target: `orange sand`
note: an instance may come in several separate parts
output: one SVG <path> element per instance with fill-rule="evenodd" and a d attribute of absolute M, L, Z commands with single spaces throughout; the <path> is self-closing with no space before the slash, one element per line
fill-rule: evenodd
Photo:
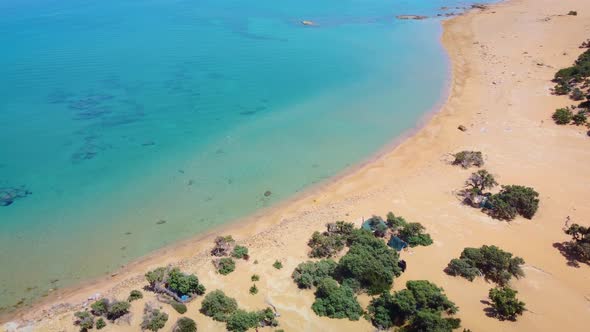
<path fill-rule="evenodd" d="M 306 241 L 314 230 L 323 230 L 325 223 L 338 220 L 359 221 L 374 214 L 385 215 L 389 210 L 425 225 L 435 242 L 432 246 L 416 248 L 401 255 L 408 263 L 408 271 L 395 281 L 394 289 L 402 288 L 407 279 L 428 279 L 443 287 L 448 295 L 459 307 L 463 326 L 474 331 L 584 331 L 590 326 L 590 266 L 570 267 L 552 244 L 568 240 L 561 230 L 567 215 L 575 222 L 590 225 L 590 175 L 590 139 L 582 127 L 555 125 L 550 117 L 554 109 L 571 104 L 566 98 L 550 95 L 551 79 L 557 69 L 571 64 L 581 51 L 577 46 L 590 35 L 590 0 L 511 0 L 483 11 L 477 10 L 444 22 L 443 42 L 453 60 L 452 83 L 448 101 L 424 128 L 382 157 L 304 197 L 298 198 L 219 231 L 229 233 L 250 248 L 252 260 L 238 262 L 236 272 L 224 277 L 215 273 L 207 253 L 214 233 L 165 249 L 127 267 L 115 276 L 73 289 L 56 292 L 52 297 L 11 319 L 25 325 L 30 323 L 35 331 L 77 331 L 72 324 L 72 311 L 54 309 L 50 317 L 46 310 L 59 303 L 78 305 L 94 292 L 125 298 L 129 290 L 144 286 L 142 274 L 150 268 L 179 261 L 184 270 L 196 273 L 210 291 L 219 288 L 237 299 L 241 307 L 254 310 L 265 307 L 268 300 L 281 312 L 280 327 L 286 331 L 372 331 L 373 327 L 365 320 L 354 322 L 317 317 L 311 310 L 314 292 L 298 290 L 289 277 L 296 265 L 307 259 Z M 493 286 L 480 279 L 472 282 L 448 276 L 442 271 L 451 258 L 457 257 L 464 247 L 494 244 L 524 258 L 526 277 L 511 283 L 530 309 L 516 322 L 502 322 L 484 315 L 487 292 Z M 449 154 L 466 149 L 481 150 L 486 156 L 486 167 L 502 184 L 520 184 L 535 187 L 542 197 L 539 211 L 532 221 L 519 218 L 510 223 L 493 220 L 475 209 L 461 205 L 455 195 L 471 171 L 448 165 Z M 198 313 L 199 300 L 188 305 L 188 316 L 196 320 L 200 331 L 221 331 L 225 327 Z M 109 326 L 102 331 L 137 331 L 144 302 L 154 296 L 145 292 L 144 300 L 133 302 L 132 325 Z M 255 273 L 261 276 L 258 295 L 249 295 L 250 276 Z M 171 317 L 164 331 L 169 331 L 178 316 L 169 306 L 164 306 Z M 283 270 L 275 270 L 271 265 L 277 258 L 283 262 Z M 569 10 L 578 10 L 578 16 L 565 16 Z M 461 123 L 469 129 L 465 133 L 456 129 Z M 369 299 L 362 295 L 361 302 L 365 306 Z"/>

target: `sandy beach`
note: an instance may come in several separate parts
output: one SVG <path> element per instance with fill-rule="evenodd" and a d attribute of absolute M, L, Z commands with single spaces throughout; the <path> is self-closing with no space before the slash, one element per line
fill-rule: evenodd
<path fill-rule="evenodd" d="M 590 224 L 590 205 L 586 202 L 590 192 L 590 177 L 587 169 L 590 164 L 590 141 L 585 127 L 555 125 L 551 118 L 554 109 L 572 104 L 566 96 L 555 96 L 550 93 L 551 79 L 558 69 L 570 65 L 582 51 L 578 46 L 590 36 L 590 2 L 581 0 L 510 0 L 481 10 L 477 9 L 445 21 L 442 41 L 452 62 L 452 78 L 448 99 L 442 108 L 416 133 L 389 151 L 363 166 L 301 196 L 210 233 L 164 249 L 125 267 L 116 274 L 72 289 L 58 290 L 32 308 L 22 310 L 1 320 L 37 331 L 78 331 L 72 324 L 74 312 L 88 304 L 88 297 L 94 294 L 124 299 L 131 289 L 141 289 L 145 284 L 143 274 L 151 268 L 168 264 L 179 264 L 184 271 L 196 273 L 208 291 L 222 289 L 245 309 L 261 309 L 272 303 L 280 313 L 280 328 L 288 331 L 373 331 L 371 323 L 362 319 L 356 322 L 318 317 L 312 312 L 313 291 L 298 289 L 290 277 L 295 266 L 308 259 L 306 242 L 314 231 L 323 230 L 326 223 L 341 220 L 359 223 L 374 214 L 384 216 L 389 211 L 425 225 L 435 242 L 432 246 L 415 248 L 400 255 L 408 264 L 408 270 L 394 282 L 394 289 L 401 289 L 407 280 L 427 279 L 444 288 L 448 297 L 458 305 L 463 327 L 476 331 L 584 331 L 590 324 L 590 266 L 571 267 L 553 244 L 568 240 L 562 229 L 568 215 L 573 223 Z M 444 274 L 444 267 L 466 247 L 493 244 L 524 258 L 526 277 L 510 282 L 529 309 L 516 322 L 502 321 L 485 316 L 487 292 L 493 285 L 479 278 L 473 282 Z M 495 220 L 475 209 L 461 204 L 456 194 L 472 171 L 450 165 L 450 154 L 463 150 L 479 150 L 485 154 L 486 167 L 501 184 L 518 184 L 534 187 L 540 194 L 540 207 L 532 221 L 519 217 L 511 223 Z M 250 250 L 251 260 L 237 262 L 236 271 L 226 277 L 215 272 L 208 252 L 217 234 L 230 234 Z M 144 302 L 155 299 L 153 294 L 144 291 L 144 299 L 133 303 L 131 324 L 109 325 L 103 331 L 138 331 Z M 199 313 L 201 298 L 188 304 L 187 316 L 196 320 L 200 331 L 223 331 L 225 326 Z M 251 274 L 261 275 L 258 295 L 248 294 Z M 164 330 L 169 331 L 179 315 L 167 305 L 163 307 L 170 317 Z M 271 266 L 276 259 L 285 266 L 279 271 Z M 363 294 L 359 299 L 364 307 L 371 299 Z M 578 10 L 578 16 L 565 15 L 571 10 Z M 468 128 L 465 132 L 456 129 L 460 124 Z"/>

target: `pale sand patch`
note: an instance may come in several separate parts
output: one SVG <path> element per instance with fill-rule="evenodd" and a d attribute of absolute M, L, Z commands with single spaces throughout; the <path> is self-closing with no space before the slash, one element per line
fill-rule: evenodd
<path fill-rule="evenodd" d="M 579 223 L 590 224 L 590 206 L 587 202 L 590 192 L 590 140 L 582 128 L 554 125 L 550 118 L 554 109 L 571 104 L 566 98 L 549 95 L 550 80 L 557 68 L 570 65 L 581 51 L 577 46 L 590 36 L 590 0 L 510 0 L 482 12 L 478 10 L 444 22 L 443 42 L 451 57 L 453 78 L 448 101 L 424 128 L 390 152 L 352 173 L 309 194 L 228 227 L 222 232 L 229 233 L 251 248 L 251 262 L 239 262 L 235 272 L 226 277 L 215 274 L 206 252 L 211 246 L 212 234 L 165 249 L 129 266 L 114 277 L 97 281 L 85 286 L 63 291 L 28 311 L 19 313 L 20 319 L 36 321 L 34 331 L 74 331 L 71 311 L 54 315 L 48 320 L 44 311 L 58 303 L 79 304 L 96 291 L 123 299 L 131 289 L 143 286 L 143 274 L 148 268 L 179 261 L 186 271 L 196 272 L 209 291 L 220 288 L 237 299 L 241 307 L 249 309 L 263 308 L 269 300 L 280 310 L 280 328 L 290 331 L 372 331 L 370 323 L 319 318 L 311 312 L 312 291 L 299 291 L 289 278 L 293 268 L 306 259 L 306 242 L 313 231 L 323 229 L 325 223 L 337 220 L 357 221 L 375 214 L 385 215 L 390 210 L 411 220 L 423 223 L 435 240 L 434 246 L 416 249 L 402 255 L 408 263 L 408 271 L 395 281 L 395 290 L 402 287 L 407 279 L 428 279 L 442 286 L 459 307 L 463 326 L 474 331 L 584 331 L 590 324 L 590 267 L 571 268 L 552 244 L 567 240 L 561 229 L 567 215 Z M 484 315 L 487 292 L 492 285 L 480 280 L 473 282 L 445 275 L 442 269 L 465 247 L 495 244 L 525 259 L 527 277 L 512 283 L 530 310 L 516 322 L 502 322 Z M 465 149 L 481 150 L 486 156 L 486 167 L 502 184 L 520 184 L 535 187 L 541 194 L 540 209 L 532 221 L 521 219 L 508 223 L 493 220 L 474 209 L 460 205 L 453 193 L 471 172 L 445 164 L 446 154 Z M 188 316 L 196 320 L 200 331 L 221 331 L 225 327 L 198 313 L 200 300 L 189 304 Z M 134 331 L 140 321 L 144 300 L 133 303 L 132 326 L 109 326 L 103 331 Z M 252 273 L 260 274 L 258 296 L 248 295 Z M 178 316 L 169 306 L 163 307 L 171 316 L 165 330 L 169 330 Z M 278 258 L 285 268 L 276 271 L 271 265 Z M 578 16 L 564 16 L 570 10 L 578 10 Z M 456 129 L 461 124 L 469 128 L 465 133 Z M 368 297 L 361 297 L 362 305 L 368 304 Z"/>

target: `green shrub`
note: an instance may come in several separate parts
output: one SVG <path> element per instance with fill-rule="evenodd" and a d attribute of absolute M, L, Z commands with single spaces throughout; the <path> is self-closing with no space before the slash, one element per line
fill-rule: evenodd
<path fill-rule="evenodd" d="M 130 307 L 130 303 L 126 301 L 114 301 L 109 304 L 107 318 L 112 321 L 113 321 L 123 316 L 129 312 Z"/>
<path fill-rule="evenodd" d="M 511 220 L 515 218 L 518 213 L 515 207 L 514 207 L 509 203 L 505 201 L 498 195 L 493 195 L 489 198 L 489 202 L 493 208 L 490 213 L 491 217 L 501 220 Z"/>
<path fill-rule="evenodd" d="M 239 309 L 231 314 L 227 320 L 226 325 L 227 330 L 233 332 L 244 332 L 250 329 L 258 327 L 260 322 L 260 317 L 258 313 L 254 312 L 249 312 Z"/>
<path fill-rule="evenodd" d="M 576 87 L 576 88 L 573 89 L 570 95 L 570 98 L 576 101 L 580 101 L 584 99 L 584 95 L 583 91 Z"/>
<path fill-rule="evenodd" d="M 363 224 L 363 228 L 368 226 L 375 236 L 380 237 L 384 237 L 386 234 L 388 228 L 386 223 L 381 217 L 377 216 L 372 216 L 372 217 L 366 220 Z"/>
<path fill-rule="evenodd" d="M 174 328 L 173 327 L 173 332 L 196 332 L 197 330 L 197 326 L 195 321 L 189 318 L 185 317 L 180 317 L 177 321 Z"/>
<path fill-rule="evenodd" d="M 220 257 L 225 256 L 229 256 L 230 254 L 233 250 L 235 245 L 235 241 L 231 235 L 227 235 L 229 236 L 218 236 L 214 241 L 215 245 L 211 252 L 212 255 L 215 256 Z"/>
<path fill-rule="evenodd" d="M 486 170 L 479 170 L 476 172 L 471 174 L 471 175 L 466 182 L 466 187 L 469 189 L 482 194 L 485 190 L 490 189 L 498 185 L 493 175 Z"/>
<path fill-rule="evenodd" d="M 222 274 L 223 275 L 227 275 L 235 270 L 235 261 L 231 258 L 222 258 L 216 261 L 215 261 L 218 273 Z"/>
<path fill-rule="evenodd" d="M 212 318 L 217 321 L 226 321 L 230 315 L 236 311 L 238 307 L 236 300 L 230 297 L 226 296 L 224 292 L 220 290 L 215 290 L 215 291 L 208 293 L 203 300 L 200 312 L 205 315 Z"/>
<path fill-rule="evenodd" d="M 489 297 L 492 303 L 491 305 L 493 309 L 496 316 L 497 317 L 502 320 L 508 319 L 511 320 L 515 320 L 517 315 L 522 315 L 525 309 L 525 303 L 521 301 L 516 298 L 517 291 L 512 289 L 508 287 L 503 287 L 501 288 L 496 288 L 490 289 L 489 293 Z"/>
<path fill-rule="evenodd" d="M 94 327 L 94 318 L 90 312 L 86 311 L 79 311 L 74 314 L 74 315 L 76 319 L 75 320 L 74 324 L 79 326 L 80 327 L 80 331 L 84 332 Z"/>
<path fill-rule="evenodd" d="M 185 304 L 175 301 L 171 301 L 170 304 L 174 310 L 180 314 L 183 314 L 187 312 L 187 308 Z"/>
<path fill-rule="evenodd" d="M 259 317 L 259 324 L 263 327 L 268 326 L 273 327 L 278 326 L 278 320 L 277 322 L 276 316 L 274 312 L 271 308 L 268 307 L 263 310 L 262 310 L 257 313 Z"/>
<path fill-rule="evenodd" d="M 249 293 L 252 295 L 256 295 L 258 293 L 258 289 L 255 284 L 251 286 L 249 290 Z"/>
<path fill-rule="evenodd" d="M 458 327 L 459 320 L 453 319 L 442 324 L 440 321 L 442 312 L 448 315 L 455 314 L 458 309 L 454 303 L 447 298 L 442 289 L 430 282 L 425 280 L 407 281 L 406 289 L 393 293 L 385 292 L 372 300 L 368 308 L 369 317 L 373 325 L 381 329 L 388 329 L 394 326 L 404 326 L 409 322 L 413 329 L 423 325 L 423 323 L 430 321 L 434 321 L 436 325 L 426 324 L 426 326 L 446 326 L 447 323 L 453 322 L 454 326 Z M 447 329 L 417 329 L 417 331 L 447 331 Z M 433 314 L 423 318 L 421 314 L 426 312 Z"/>
<path fill-rule="evenodd" d="M 329 223 L 325 226 L 327 226 L 327 233 L 332 234 L 339 235 L 345 238 L 345 239 L 354 231 L 355 227 L 354 223 L 350 223 L 342 221 L 338 221 L 335 223 Z"/>
<path fill-rule="evenodd" d="M 299 264 L 295 269 L 292 274 L 292 278 L 299 288 L 311 288 L 319 283 L 323 279 L 333 275 L 335 270 L 337 266 L 336 262 L 330 259 L 326 259 L 315 262 L 310 261 Z"/>
<path fill-rule="evenodd" d="M 132 290 L 129 295 L 128 298 L 128 302 L 132 302 L 136 300 L 142 299 L 143 298 L 143 294 L 138 290 Z"/>
<path fill-rule="evenodd" d="M 189 275 L 181 272 L 179 268 L 174 268 L 168 272 L 167 283 L 167 288 L 180 296 L 185 295 L 201 295 L 205 293 L 205 287 L 199 283 L 199 280 L 197 276 L 193 274 Z"/>
<path fill-rule="evenodd" d="M 393 279 L 401 274 L 401 270 L 398 266 L 398 253 L 394 250 L 388 247 L 381 239 L 375 238 L 371 232 L 366 230 L 355 230 L 349 239 L 350 245 L 350 249 L 340 260 L 334 274 L 335 278 L 343 283 L 352 287 L 356 286 L 360 289 L 366 290 L 370 294 L 379 294 L 390 289 Z"/>
<path fill-rule="evenodd" d="M 408 326 L 404 328 L 404 331 L 411 332 L 428 332 L 432 331 L 443 332 L 450 332 L 460 327 L 461 320 L 457 318 L 443 318 L 440 313 L 426 310 L 421 310 L 416 313 L 409 322 Z"/>
<path fill-rule="evenodd" d="M 500 192 L 491 197 L 491 203 L 493 207 L 492 216 L 496 217 L 499 219 L 508 219 L 500 217 L 509 217 L 514 214 L 512 213 L 514 210 L 519 214 L 528 219 L 531 219 L 537 211 L 539 203 L 539 195 L 533 188 L 516 185 L 510 185 L 506 186 L 503 186 Z M 506 203 L 515 210 L 508 209 L 510 213 L 504 212 L 500 214 L 498 212 L 507 207 Z"/>
<path fill-rule="evenodd" d="M 338 234 L 330 233 L 321 233 L 316 231 L 312 235 L 311 239 L 308 241 L 308 245 L 311 249 L 309 256 L 313 258 L 317 258 L 332 257 L 339 253 L 343 249 L 345 245 L 345 239 L 342 235 Z"/>
<path fill-rule="evenodd" d="M 472 262 L 464 259 L 452 259 L 446 268 L 446 272 L 451 275 L 456 276 L 461 276 L 469 280 L 469 281 L 473 281 L 476 277 L 481 275 L 481 271 L 477 268 L 473 266 Z"/>
<path fill-rule="evenodd" d="M 109 300 L 105 298 L 103 298 L 96 301 L 91 305 L 91 309 L 93 314 L 99 316 L 105 316 L 108 314 Z"/>
<path fill-rule="evenodd" d="M 568 124 L 572 121 L 573 115 L 573 114 L 569 108 L 560 108 L 555 111 L 552 117 L 556 124 L 563 125 Z"/>
<path fill-rule="evenodd" d="M 407 225 L 407 221 L 402 217 L 400 216 L 396 216 L 391 212 L 389 212 L 386 217 L 386 222 L 387 226 L 393 230 L 396 230 Z"/>
<path fill-rule="evenodd" d="M 454 158 L 453 165 L 459 165 L 464 168 L 468 168 L 472 166 L 480 167 L 484 165 L 483 154 L 479 151 L 462 151 L 454 154 Z"/>
<path fill-rule="evenodd" d="M 168 314 L 157 309 L 146 303 L 144 310 L 143 320 L 140 327 L 144 330 L 155 331 L 162 329 L 165 325 L 168 319 Z"/>
<path fill-rule="evenodd" d="M 575 125 L 585 125 L 587 121 L 587 118 L 586 111 L 582 110 L 579 110 L 572 118 L 572 120 Z"/>
<path fill-rule="evenodd" d="M 165 267 L 159 267 L 155 269 L 146 273 L 145 275 L 146 279 L 150 285 L 151 288 L 154 288 L 157 283 L 165 282 L 164 281 L 167 276 L 167 271 L 169 270 Z"/>
<path fill-rule="evenodd" d="M 258 281 L 260 280 L 260 276 L 256 274 L 255 274 L 251 276 L 251 281 L 254 282 Z"/>
<path fill-rule="evenodd" d="M 402 228 L 398 231 L 398 237 L 409 244 L 410 247 L 414 247 L 419 245 L 424 246 L 430 246 L 433 242 L 429 234 L 424 233 L 425 227 L 419 223 L 412 222 L 407 224 Z"/>
<path fill-rule="evenodd" d="M 273 264 L 273 267 L 276 269 L 282 269 L 283 265 L 280 261 L 276 260 Z"/>
<path fill-rule="evenodd" d="M 326 316 L 332 318 L 347 318 L 351 320 L 358 320 L 361 316 L 363 311 L 356 298 L 353 290 L 346 286 L 339 286 L 337 282 L 331 278 L 324 278 L 319 283 L 315 295 L 316 299 L 312 306 L 313 311 L 319 316 Z"/>
<path fill-rule="evenodd" d="M 238 245 L 236 246 L 235 246 L 232 253 L 232 257 L 239 259 L 248 259 L 249 257 L 248 252 L 249 252 L 248 248 L 243 246 Z"/>
<path fill-rule="evenodd" d="M 103 318 L 99 318 L 96 322 L 96 329 L 99 330 L 105 327 L 106 327 L 106 323 Z"/>
<path fill-rule="evenodd" d="M 495 246 L 489 246 L 485 245 L 479 248 L 465 248 L 461 254 L 460 259 L 453 259 L 449 264 L 445 270 L 448 274 L 456 276 L 462 276 L 472 281 L 476 275 L 482 275 L 487 279 L 504 286 L 513 276 L 517 278 L 524 276 L 521 266 L 525 261 L 519 257 L 513 257 L 512 253 L 506 252 Z"/>

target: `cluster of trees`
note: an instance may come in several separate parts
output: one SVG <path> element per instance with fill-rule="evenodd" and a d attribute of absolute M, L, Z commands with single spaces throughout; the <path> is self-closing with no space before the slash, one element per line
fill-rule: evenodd
<path fill-rule="evenodd" d="M 250 256 L 248 248 L 240 245 L 236 245 L 236 242 L 231 235 L 226 236 L 217 236 L 214 241 L 215 245 L 211 251 L 212 256 L 221 257 L 212 261 L 219 274 L 226 275 L 235 270 L 235 262 L 233 258 L 248 260 Z"/>
<path fill-rule="evenodd" d="M 351 320 L 358 320 L 363 313 L 363 309 L 358 302 L 354 292 L 351 288 L 346 285 L 339 285 L 337 281 L 329 277 L 321 279 L 318 283 L 315 295 L 315 300 L 312 306 L 312 310 L 319 316 L 326 316 L 332 318 L 347 318 Z"/>
<path fill-rule="evenodd" d="M 195 321 L 187 317 L 182 317 L 177 320 L 177 321 L 172 331 L 175 332 L 196 332 L 197 330 L 197 326 Z"/>
<path fill-rule="evenodd" d="M 308 245 L 311 249 L 309 253 L 309 257 L 314 258 L 318 258 L 333 257 L 339 253 L 345 246 L 350 235 L 355 228 L 354 224 L 341 221 L 337 221 L 339 222 L 326 224 L 327 228 L 325 232 L 321 233 L 317 231 L 313 233 L 311 238 L 308 242 Z"/>
<path fill-rule="evenodd" d="M 570 242 L 566 243 L 566 248 L 568 252 L 575 259 L 581 262 L 590 263 L 590 227 L 585 227 L 574 223 L 568 227 L 564 232 L 572 237 Z"/>
<path fill-rule="evenodd" d="M 387 329 L 397 326 L 403 331 L 438 331 L 442 332 L 449 331 L 460 327 L 460 319 L 449 317 L 442 317 L 455 314 L 458 310 L 455 304 L 447 298 L 442 289 L 430 282 L 425 280 L 407 281 L 406 289 L 393 293 L 385 292 L 372 300 L 368 308 L 369 316 L 373 325 L 380 329 Z"/>
<path fill-rule="evenodd" d="M 484 165 L 484 161 L 482 152 L 478 151 L 462 151 L 453 155 L 454 157 L 453 165 L 459 165 L 466 169 L 472 166 L 478 167 L 482 167 Z"/>
<path fill-rule="evenodd" d="M 236 300 L 227 296 L 222 290 L 216 290 L 206 295 L 203 300 L 200 312 L 205 315 L 212 318 L 217 321 L 225 322 L 228 331 L 242 332 L 252 328 L 268 326 L 277 326 L 278 322 L 272 309 L 268 308 L 260 311 L 250 312 L 239 309 Z"/>
<path fill-rule="evenodd" d="M 517 278 L 524 276 L 521 266 L 525 261 L 519 257 L 513 257 L 513 254 L 505 251 L 495 246 L 489 246 L 485 245 L 479 248 L 465 248 L 458 259 L 452 259 L 445 270 L 449 274 L 455 276 L 461 276 L 472 281 L 478 276 L 484 276 L 485 278 L 501 285 L 506 285 L 513 276 Z"/>
<path fill-rule="evenodd" d="M 430 235 L 425 232 L 425 228 L 421 223 L 415 222 L 407 222 L 402 216 L 395 216 L 391 211 L 387 215 L 385 220 L 378 216 L 373 216 L 365 222 L 370 228 L 374 235 L 378 237 L 385 237 L 389 232 L 393 235 L 395 235 L 407 243 L 410 247 L 431 245 L 433 242 Z"/>
<path fill-rule="evenodd" d="M 345 242 L 349 247 L 348 252 L 337 262 L 329 258 L 314 262 L 310 261 L 299 264 L 292 274 L 293 281 L 301 288 L 308 289 L 316 287 L 315 295 L 316 299 L 312 307 L 316 314 L 333 318 L 347 318 L 353 320 L 358 320 L 363 312 L 356 298 L 355 292 L 366 292 L 372 295 L 379 294 L 390 289 L 394 279 L 401 274 L 401 270 L 398 266 L 398 253 L 387 246 L 383 240 L 375 236 L 370 230 L 362 229 L 357 229 L 347 226 Z M 330 227 L 327 233 L 334 232 L 335 226 Z"/>
<path fill-rule="evenodd" d="M 79 311 L 74 314 L 75 318 L 74 324 L 80 327 L 80 331 L 86 331 L 95 327 L 95 317 L 99 317 L 96 321 L 96 328 L 101 329 L 105 327 L 106 323 L 103 317 L 113 322 L 129 313 L 129 310 L 131 305 L 129 301 L 110 300 L 105 297 L 94 302 L 91 306 L 91 311 Z"/>
<path fill-rule="evenodd" d="M 574 106 L 558 109 L 554 112 L 553 117 L 554 121 L 558 124 L 563 125 L 572 123 L 576 125 L 584 125 L 588 124 L 590 126 L 587 122 L 587 116 L 590 109 L 590 48 L 578 57 L 573 66 L 559 70 L 555 75 L 553 80 L 556 84 L 554 89 L 554 93 L 560 95 L 569 95 L 570 99 L 581 102 L 578 106 Z"/>
<path fill-rule="evenodd" d="M 507 185 L 502 187 L 499 193 L 493 194 L 487 191 L 498 185 L 493 175 L 486 170 L 478 170 L 467 179 L 465 188 L 461 192 L 465 203 L 477 208 L 481 208 L 488 213 L 494 218 L 502 220 L 511 220 L 520 215 L 528 219 L 532 219 L 538 208 L 539 202 L 539 194 L 533 188 L 517 185 Z"/>
<path fill-rule="evenodd" d="M 181 297 L 186 296 L 192 298 L 205 293 L 205 287 L 199 281 L 198 277 L 193 274 L 189 275 L 181 272 L 179 268 L 164 267 L 160 267 L 146 273 L 145 276 L 149 284 L 149 290 L 169 296 L 178 302 L 184 302 Z"/>
<path fill-rule="evenodd" d="M 157 331 L 163 328 L 168 320 L 169 317 L 167 313 L 161 311 L 161 308 L 155 308 L 152 304 L 146 303 L 144 308 L 144 312 L 143 319 L 141 325 L 142 330 Z"/>

